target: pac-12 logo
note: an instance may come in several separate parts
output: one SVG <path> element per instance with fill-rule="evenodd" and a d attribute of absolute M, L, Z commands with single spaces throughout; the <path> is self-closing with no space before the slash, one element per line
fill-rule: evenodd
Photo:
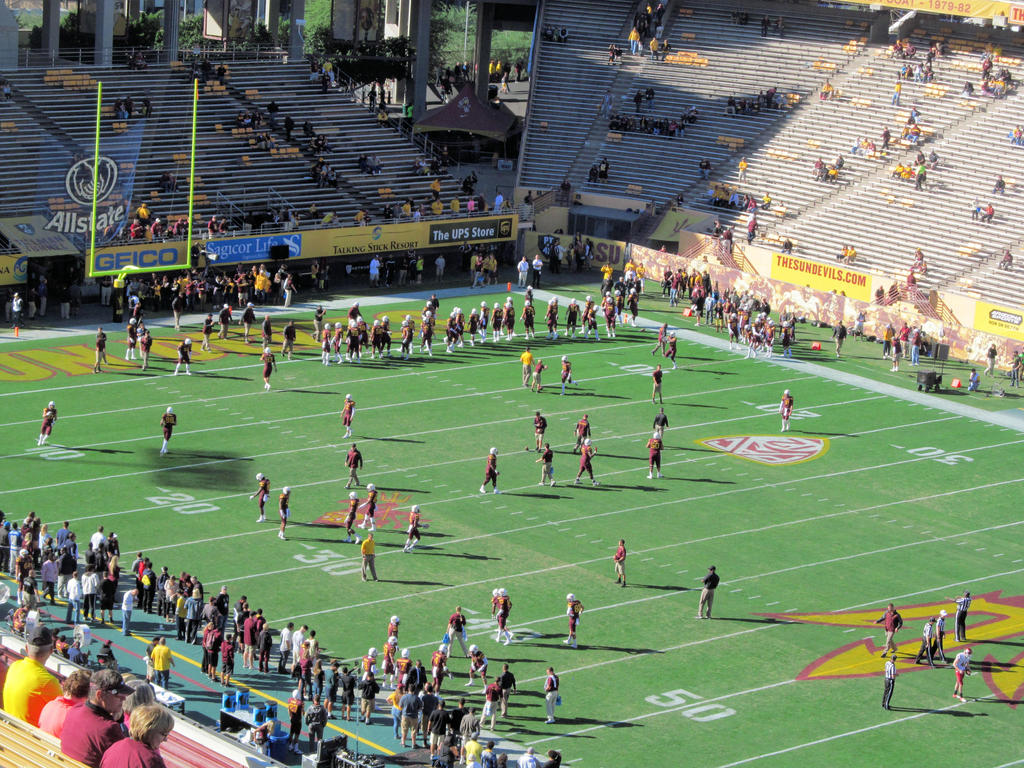
<path fill-rule="evenodd" d="M 94 167 L 93 158 L 79 160 L 68 170 L 65 181 L 66 189 L 70 197 L 82 206 L 91 206 L 93 201 Z M 105 200 L 113 191 L 116 187 L 118 179 L 118 166 L 110 157 L 100 155 L 95 177 L 97 202 Z"/>
<path fill-rule="evenodd" d="M 828 440 L 823 438 L 811 438 L 770 435 L 726 436 L 697 441 L 709 448 L 762 464 L 773 466 L 792 464 L 811 460 L 825 453 L 828 449 Z"/>

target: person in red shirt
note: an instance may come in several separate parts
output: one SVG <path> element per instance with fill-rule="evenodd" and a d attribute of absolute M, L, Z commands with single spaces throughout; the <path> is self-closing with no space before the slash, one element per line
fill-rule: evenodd
<path fill-rule="evenodd" d="M 490 717 L 490 725 L 492 732 L 495 728 L 495 722 L 502 694 L 502 689 L 496 680 L 488 684 L 484 690 L 485 702 L 482 714 L 481 720 Z"/>
<path fill-rule="evenodd" d="M 592 447 L 590 438 L 586 438 L 583 442 L 580 458 L 580 464 L 578 473 L 574 481 L 574 485 L 578 485 L 580 478 L 587 471 L 594 487 L 599 484 L 594 477 L 592 466 L 592 457 L 596 454 L 596 450 Z"/>
<path fill-rule="evenodd" d="M 37 446 L 43 446 L 52 432 L 53 425 L 57 419 L 57 410 L 54 401 L 50 401 L 44 410 L 42 418 L 42 422 L 40 434 L 37 442 Z"/>
<path fill-rule="evenodd" d="M 647 478 L 652 479 L 656 468 L 658 478 L 662 478 L 661 467 L 661 454 L 663 447 L 663 442 L 658 432 L 654 432 L 646 444 L 649 451 L 649 470 Z"/>
<path fill-rule="evenodd" d="M 542 486 L 548 484 L 553 487 L 555 483 L 553 476 L 553 451 L 550 447 L 550 443 L 545 443 L 542 452 L 541 456 L 537 459 L 535 463 L 542 463 L 542 474 L 541 481 L 537 484 Z"/>
<path fill-rule="evenodd" d="M 676 362 L 675 362 L 677 351 L 677 341 L 676 334 L 674 331 L 669 334 L 667 342 L 668 347 L 663 356 L 671 360 L 673 371 L 677 368 Z"/>
<path fill-rule="evenodd" d="M 547 369 L 547 366 L 543 364 L 543 361 L 538 359 L 535 364 L 532 377 L 531 390 L 539 393 L 542 389 L 542 372 Z"/>
<path fill-rule="evenodd" d="M 416 545 L 421 541 L 420 529 L 420 509 L 419 505 L 413 505 L 409 514 L 409 523 L 407 531 L 407 540 L 403 548 L 403 552 L 411 553 Z"/>
<path fill-rule="evenodd" d="M 279 507 L 280 527 L 278 536 L 281 540 L 285 540 L 285 530 L 287 522 L 290 516 L 290 510 L 289 506 L 290 498 L 290 487 L 284 487 L 279 497 Z"/>
<path fill-rule="evenodd" d="M 351 427 L 354 416 L 355 406 L 355 402 L 352 398 L 351 394 L 346 394 L 341 416 L 345 430 L 345 438 L 351 437 L 352 433 Z"/>
<path fill-rule="evenodd" d="M 577 384 L 578 382 L 572 378 L 572 365 L 567 356 L 562 356 L 561 361 L 561 394 L 565 395 L 565 388 L 567 383 Z"/>
<path fill-rule="evenodd" d="M 536 451 L 541 453 L 544 434 L 547 426 L 547 422 L 546 418 L 542 416 L 540 411 L 536 411 L 534 419 L 535 437 Z"/>
<path fill-rule="evenodd" d="M 368 497 L 365 503 L 364 514 L 363 520 L 357 527 L 365 530 L 369 524 L 368 533 L 374 533 L 376 529 L 375 524 L 375 519 L 376 501 L 378 493 L 374 484 L 371 483 L 366 486 Z"/>
<path fill-rule="evenodd" d="M 563 644 L 571 645 L 572 648 L 577 648 L 577 641 L 576 632 L 584 607 L 581 601 L 580 602 L 572 592 L 566 596 L 567 604 L 566 614 L 568 618 L 569 628 L 569 633 L 567 639 L 563 641 Z"/>
<path fill-rule="evenodd" d="M 576 444 L 573 450 L 573 454 L 579 452 L 585 440 L 589 438 L 591 434 L 590 426 L 587 414 L 584 414 L 582 418 L 578 422 L 575 429 L 576 439 Z"/>
<path fill-rule="evenodd" d="M 615 555 L 613 557 L 614 568 L 616 575 L 616 580 L 624 589 L 626 586 L 625 562 L 627 555 L 624 539 L 620 539 L 618 545 Z"/>
<path fill-rule="evenodd" d="M 87 670 L 77 669 L 72 672 L 61 682 L 62 696 L 48 702 L 41 710 L 38 724 L 40 729 L 59 739 L 61 738 L 67 713 L 73 707 L 85 701 L 89 693 L 90 674 Z"/>
<path fill-rule="evenodd" d="M 489 452 L 487 459 L 487 463 L 485 471 L 485 478 L 483 483 L 480 487 L 480 494 L 486 493 L 486 487 L 489 482 L 493 485 L 493 494 L 499 494 L 500 492 L 497 486 L 497 480 L 499 473 L 497 469 L 497 455 L 498 451 L 496 447 L 492 447 Z"/>
<path fill-rule="evenodd" d="M 466 644 L 467 637 L 466 630 L 466 626 L 467 622 L 460 606 L 456 606 L 455 612 L 450 616 L 446 632 L 451 640 L 457 639 L 461 647 L 464 656 L 468 659 L 468 650 Z"/>
<path fill-rule="evenodd" d="M 161 424 L 163 435 L 163 442 L 160 454 L 166 454 L 169 440 L 172 435 L 173 429 L 177 422 L 175 414 L 172 407 L 168 407 L 161 419 Z"/>
<path fill-rule="evenodd" d="M 347 532 L 347 536 L 343 543 L 351 543 L 353 540 L 353 530 L 358 508 L 360 504 L 357 492 L 353 491 L 349 493 L 349 508 L 344 522 Z M 359 543 L 359 538 L 357 535 L 354 542 Z"/>
<path fill-rule="evenodd" d="M 661 404 L 663 404 L 662 390 L 662 384 L 663 372 L 660 364 L 658 364 L 652 374 L 653 383 L 652 398 L 652 402 L 653 404 L 656 396 Z"/>
<path fill-rule="evenodd" d="M 256 522 L 265 522 L 265 504 L 269 497 L 269 492 L 270 486 L 269 479 L 261 473 L 257 473 L 256 478 L 258 484 L 258 488 L 256 492 L 250 496 L 250 499 L 258 499 L 259 516 Z"/>
<path fill-rule="evenodd" d="M 433 680 L 433 685 L 435 693 L 440 695 L 442 682 L 447 675 L 447 663 L 449 646 L 442 643 L 432 655 L 431 663 Z"/>
<path fill-rule="evenodd" d="M 668 335 L 668 327 L 667 323 L 663 323 L 659 328 L 657 342 L 654 348 L 652 349 L 651 354 L 653 357 L 659 351 L 665 354 Z"/>
<path fill-rule="evenodd" d="M 148 329 L 142 328 L 140 331 L 140 348 L 142 364 L 142 371 L 147 370 L 148 366 L 149 358 L 153 343 L 153 339 Z"/>
<path fill-rule="evenodd" d="M 782 425 L 781 432 L 789 431 L 790 426 L 789 422 L 794 406 L 794 399 L 787 388 L 783 394 L 780 404 L 779 412 L 782 418 Z"/>
<path fill-rule="evenodd" d="M 93 673 L 90 680 L 90 692 L 87 700 L 71 708 L 67 713 L 61 738 L 61 753 L 92 768 L 98 768 L 105 753 L 119 741 L 125 738 L 121 725 L 124 699 L 134 691 L 125 684 L 120 673 L 111 669 L 102 669 Z"/>
<path fill-rule="evenodd" d="M 350 488 L 353 484 L 358 487 L 360 483 L 357 472 L 362 467 L 363 463 L 362 456 L 355 443 L 353 443 L 346 457 L 345 463 L 349 470 L 349 477 L 345 487 L 346 489 Z"/>
<path fill-rule="evenodd" d="M 263 348 L 261 358 L 263 365 L 263 379 L 265 383 L 264 391 L 268 391 L 271 389 L 270 380 L 271 373 L 276 371 L 276 363 L 275 358 L 269 346 Z"/>

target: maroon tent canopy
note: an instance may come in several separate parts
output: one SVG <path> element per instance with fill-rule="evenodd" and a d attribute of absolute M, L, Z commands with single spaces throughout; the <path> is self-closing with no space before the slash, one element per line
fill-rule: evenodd
<path fill-rule="evenodd" d="M 449 131 L 458 131 L 481 135 L 498 140 L 503 140 L 510 134 L 517 118 L 504 104 L 496 108 L 479 100 L 472 85 L 467 83 L 458 94 L 447 103 L 425 114 L 413 127 L 414 132 Z"/>

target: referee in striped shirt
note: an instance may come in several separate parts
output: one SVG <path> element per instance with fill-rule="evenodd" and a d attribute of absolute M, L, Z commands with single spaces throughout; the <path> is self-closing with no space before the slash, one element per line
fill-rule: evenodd
<path fill-rule="evenodd" d="M 882 707 L 885 711 L 891 709 L 890 703 L 894 690 L 896 674 L 896 666 L 893 658 L 888 658 L 884 666 L 884 689 L 882 703 Z"/>
<path fill-rule="evenodd" d="M 955 616 L 955 639 L 959 642 L 967 642 L 966 633 L 966 621 L 969 609 L 972 602 L 971 593 L 966 590 L 960 598 L 949 598 L 957 605 Z"/>

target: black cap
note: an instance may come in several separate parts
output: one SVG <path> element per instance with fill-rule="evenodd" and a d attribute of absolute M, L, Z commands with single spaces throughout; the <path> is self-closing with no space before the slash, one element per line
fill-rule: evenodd
<path fill-rule="evenodd" d="M 27 641 L 29 645 L 42 647 L 54 644 L 54 636 L 50 629 L 43 625 L 39 624 L 34 627 L 27 637 Z"/>

